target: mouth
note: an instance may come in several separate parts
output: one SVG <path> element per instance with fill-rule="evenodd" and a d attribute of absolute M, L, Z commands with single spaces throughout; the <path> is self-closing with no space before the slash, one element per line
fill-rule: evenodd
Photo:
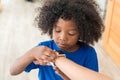
<path fill-rule="evenodd" d="M 59 44 L 57 45 L 61 48 L 66 48 L 68 46 L 64 44 Z"/>

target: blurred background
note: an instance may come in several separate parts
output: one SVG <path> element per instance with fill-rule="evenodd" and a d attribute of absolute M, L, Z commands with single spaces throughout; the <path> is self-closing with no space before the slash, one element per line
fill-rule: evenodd
<path fill-rule="evenodd" d="M 29 73 L 26 73 L 24 72 L 19 75 L 15 76 L 11 76 L 9 73 L 9 71 L 10 67 L 17 58 L 23 54 L 28 50 L 33 47 L 37 45 L 37 43 L 44 40 L 48 40 L 50 38 L 46 35 L 41 35 L 41 31 L 40 31 L 35 27 L 34 20 L 36 15 L 36 8 L 41 6 L 42 5 L 42 1 L 40 0 L 33 0 L 33 2 L 24 0 L 0 0 L 0 80 L 38 80 L 37 75 L 37 70 L 34 70 Z M 97 52 L 99 63 L 100 72 L 111 77 L 115 80 L 120 80 L 120 58 L 119 60 L 120 54 L 120 46 L 118 40 L 120 40 L 120 39 L 117 39 L 116 36 L 111 38 L 112 37 L 107 34 L 113 29 L 106 29 L 104 34 L 101 40 L 94 46 Z M 114 4 L 118 5 L 119 8 L 116 9 L 119 9 L 120 7 L 120 1 L 118 0 L 97 0 L 98 4 L 99 4 L 101 9 L 100 13 L 102 18 L 104 22 L 106 27 L 109 28 L 110 24 L 112 18 L 110 18 L 113 12 L 109 12 L 112 11 L 116 11 L 112 8 L 115 6 L 113 6 Z M 116 32 L 120 31 L 120 25 L 117 25 L 116 31 L 114 30 Z M 117 21 L 120 19 L 120 12 L 116 12 L 118 13 L 116 15 L 118 16 Z M 114 40 L 116 41 L 118 45 L 115 45 L 113 41 Z M 109 45 L 114 46 L 116 46 L 113 48 L 109 48 Z M 115 48 L 115 50 L 111 51 L 110 50 L 114 49 Z M 119 32 L 117 35 L 120 36 Z M 115 57 L 114 57 L 115 55 L 119 55 Z M 106 7 L 109 6 L 109 8 Z"/>

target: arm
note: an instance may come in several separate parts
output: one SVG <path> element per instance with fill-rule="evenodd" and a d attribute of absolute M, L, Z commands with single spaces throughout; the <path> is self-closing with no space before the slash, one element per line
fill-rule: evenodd
<path fill-rule="evenodd" d="M 34 59 L 32 55 L 32 50 L 29 51 L 15 61 L 13 65 L 12 65 L 10 69 L 10 73 L 11 75 L 15 75 L 19 74 L 25 70 L 25 69 Z"/>
<path fill-rule="evenodd" d="M 112 79 L 100 73 L 96 72 L 93 71 L 83 67 L 77 64 L 76 64 L 68 59 L 67 59 L 63 57 L 60 57 L 56 59 L 55 63 L 58 68 L 72 80 L 112 80 Z"/>
<path fill-rule="evenodd" d="M 34 62 L 35 64 L 44 65 L 45 65 L 53 60 L 56 56 L 55 50 L 54 52 L 52 49 L 51 49 L 47 47 L 43 46 L 38 46 L 40 47 L 35 47 L 31 49 L 22 56 L 16 60 L 14 64 L 12 66 L 10 70 L 10 74 L 12 75 L 16 75 L 19 74 L 24 71 L 27 66 L 31 63 Z"/>

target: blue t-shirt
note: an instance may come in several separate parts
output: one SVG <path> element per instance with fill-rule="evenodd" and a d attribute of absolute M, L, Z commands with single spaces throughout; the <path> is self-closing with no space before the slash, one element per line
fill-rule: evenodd
<path fill-rule="evenodd" d="M 62 50 L 58 47 L 54 41 L 55 40 L 50 40 L 48 41 L 41 42 L 37 45 L 40 46 L 46 46 L 52 49 L 53 50 L 59 51 L 61 50 L 64 54 L 65 52 L 66 58 L 67 58 L 80 65 L 95 71 L 98 71 L 98 61 L 96 53 L 93 47 L 87 45 L 83 43 L 80 44 L 80 49 L 74 52 L 67 52 Z M 33 69 L 37 69 L 37 68 L 39 69 L 39 73 L 38 74 L 39 80 L 63 80 L 60 76 L 55 73 L 55 71 L 52 66 L 48 65 L 44 66 L 40 65 L 37 65 L 32 62 L 32 63 L 27 66 L 25 70 L 27 72 L 29 72 Z"/>

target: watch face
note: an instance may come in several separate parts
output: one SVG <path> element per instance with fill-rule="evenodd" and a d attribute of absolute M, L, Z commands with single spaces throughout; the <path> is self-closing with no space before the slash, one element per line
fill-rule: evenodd
<path fill-rule="evenodd" d="M 62 51 L 58 50 L 57 52 L 60 54 L 64 54 Z"/>
<path fill-rule="evenodd" d="M 63 52 L 59 50 L 60 51 L 56 51 L 59 53 L 59 57 L 66 57 L 66 56 Z"/>

